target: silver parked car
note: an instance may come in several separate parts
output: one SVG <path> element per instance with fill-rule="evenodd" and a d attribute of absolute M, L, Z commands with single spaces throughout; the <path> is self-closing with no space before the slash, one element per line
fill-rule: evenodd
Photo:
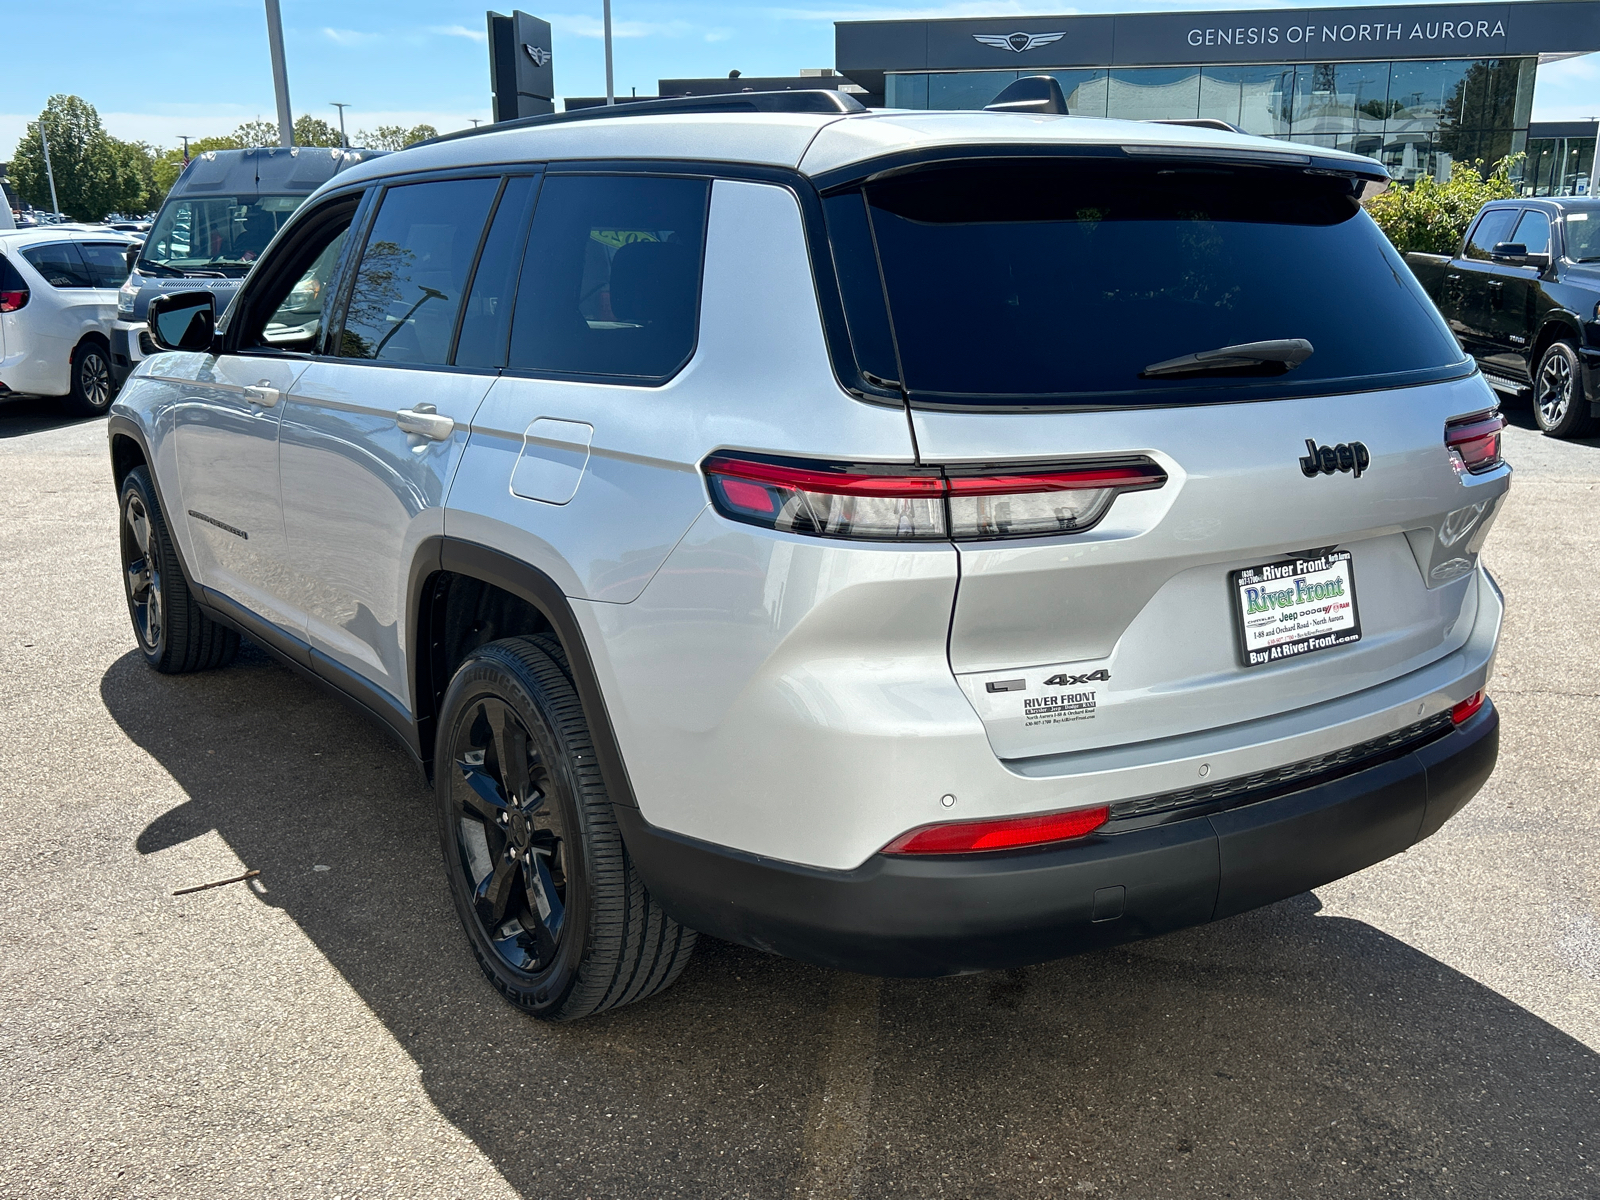
<path fill-rule="evenodd" d="M 697 931 L 818 963 L 885 975 L 928 976 L 1032 963 L 1230 915 L 1339 878 L 1429 837 L 1479 789 L 1497 758 L 1498 716 L 1484 695 L 1504 609 L 1478 554 L 1509 485 L 1493 394 L 1358 201 L 1386 180 L 1372 160 L 1223 131 L 1033 114 L 867 112 L 835 92 L 677 101 L 546 118 L 440 140 L 342 171 L 294 213 L 218 322 L 211 293 L 162 295 L 150 307 L 156 353 L 133 372 L 110 421 L 129 609 L 150 665 L 172 673 L 226 664 L 243 634 L 341 691 L 391 729 L 434 780 L 448 884 L 481 967 L 506 998 L 542 1018 L 577 1018 L 660 991 L 684 968 Z"/>

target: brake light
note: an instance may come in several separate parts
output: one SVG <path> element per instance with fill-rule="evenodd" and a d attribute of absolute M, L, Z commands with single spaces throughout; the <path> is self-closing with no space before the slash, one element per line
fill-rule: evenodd
<path fill-rule="evenodd" d="M 872 540 L 923 540 L 972 539 L 1082 532 L 1101 520 L 1120 492 L 1160 488 L 1167 475 L 1149 459 L 1005 470 L 961 468 L 855 466 L 717 454 L 704 463 L 715 507 L 726 517 L 786 532 Z"/>
<path fill-rule="evenodd" d="M 1486 699 L 1484 691 L 1480 689 L 1473 695 L 1453 706 L 1450 713 L 1453 724 L 1460 725 L 1473 717 L 1482 707 Z"/>
<path fill-rule="evenodd" d="M 936 824 L 910 831 L 885 846 L 882 852 L 886 854 L 960 854 L 1022 848 L 1066 841 L 1086 836 L 1109 821 L 1109 807 L 1099 807 L 1024 817 Z"/>
<path fill-rule="evenodd" d="M 1502 465 L 1501 448 L 1501 432 L 1506 424 L 1505 418 L 1496 410 L 1448 422 L 1445 427 L 1445 441 L 1452 465 L 1458 474 L 1481 474 Z"/>
<path fill-rule="evenodd" d="M 25 289 L 0 291 L 0 313 L 7 313 L 16 311 L 22 308 L 27 304 L 30 297 L 29 289 Z"/>

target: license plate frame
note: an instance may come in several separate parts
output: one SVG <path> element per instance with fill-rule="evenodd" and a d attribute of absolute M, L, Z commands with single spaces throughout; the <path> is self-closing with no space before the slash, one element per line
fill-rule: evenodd
<path fill-rule="evenodd" d="M 1249 669 L 1272 665 L 1359 642 L 1362 636 L 1353 555 L 1349 550 L 1331 550 L 1309 555 L 1292 556 L 1228 573 L 1237 649 L 1241 666 Z M 1338 590 L 1302 599 L 1308 588 L 1323 588 L 1338 583 Z M 1251 587 L 1264 594 L 1252 600 L 1246 593 Z M 1272 634 L 1280 635 L 1276 641 L 1268 640 Z M 1249 610 L 1265 602 L 1265 607 Z"/>

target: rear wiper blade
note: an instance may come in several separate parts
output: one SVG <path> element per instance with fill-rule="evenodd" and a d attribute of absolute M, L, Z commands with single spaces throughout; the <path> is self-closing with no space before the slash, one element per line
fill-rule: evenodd
<path fill-rule="evenodd" d="M 1141 373 L 1141 378 L 1174 376 L 1205 372 L 1236 372 L 1265 367 L 1277 367 L 1281 371 L 1293 370 L 1314 353 L 1313 345 L 1305 339 L 1279 339 L 1231 345 L 1187 355 L 1148 365 Z"/>

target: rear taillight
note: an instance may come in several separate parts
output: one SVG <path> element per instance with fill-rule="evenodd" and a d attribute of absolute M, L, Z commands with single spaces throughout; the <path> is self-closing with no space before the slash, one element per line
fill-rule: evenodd
<path fill-rule="evenodd" d="M 1101 520 L 1119 493 L 1161 487 L 1166 473 L 1147 459 L 1006 469 L 868 467 L 716 454 L 704 463 L 714 504 L 726 517 L 786 532 L 871 540 L 963 540 L 1082 532 Z"/>
<path fill-rule="evenodd" d="M 1459 473 L 1481 474 L 1502 465 L 1501 450 L 1501 432 L 1507 422 L 1497 410 L 1451 421 L 1445 425 L 1445 441 L 1454 469 Z"/>
<path fill-rule="evenodd" d="M 1482 707 L 1485 701 L 1485 693 L 1481 689 L 1471 696 L 1453 706 L 1450 713 L 1453 724 L 1459 725 L 1464 723 L 1475 715 Z"/>
<path fill-rule="evenodd" d="M 27 304 L 30 297 L 30 291 L 25 289 L 0 291 L 0 313 L 7 313 L 16 311 L 22 308 Z"/>
<path fill-rule="evenodd" d="M 1024 817 L 947 823 L 925 826 L 903 835 L 884 847 L 883 853 L 903 855 L 918 854 L 959 854 L 1025 848 L 1070 840 L 1086 836 L 1109 821 L 1109 807 L 1100 807 Z"/>

